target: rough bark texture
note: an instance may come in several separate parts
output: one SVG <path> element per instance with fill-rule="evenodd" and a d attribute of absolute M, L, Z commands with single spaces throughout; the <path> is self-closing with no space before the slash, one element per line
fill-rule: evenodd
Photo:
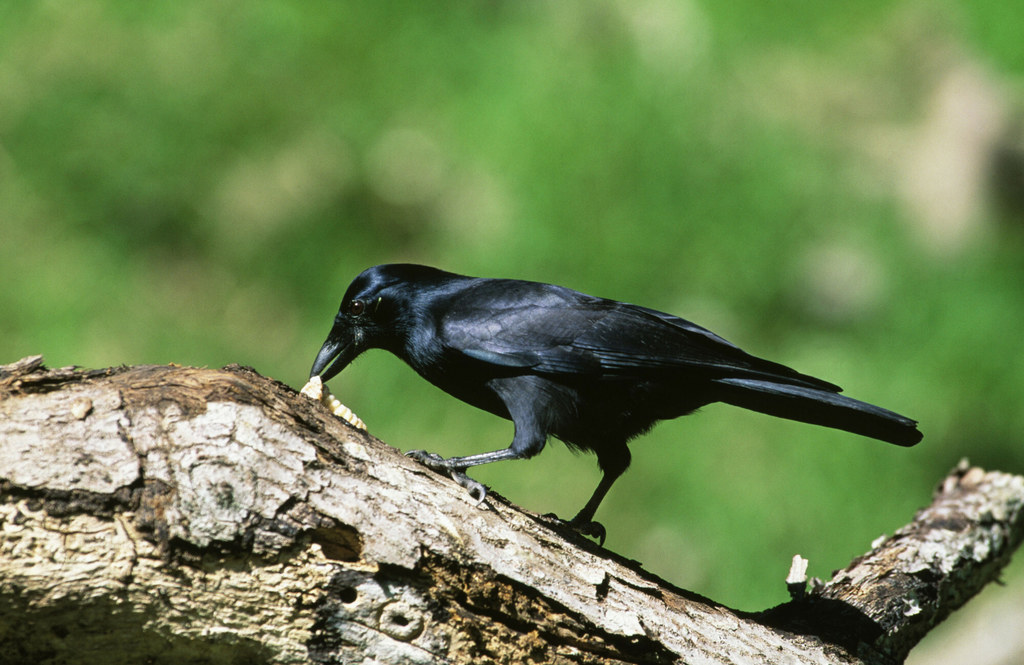
<path fill-rule="evenodd" d="M 925 633 L 995 577 L 1024 535 L 1024 478 L 962 466 L 941 484 L 932 503 L 908 525 L 827 582 L 788 604 L 757 614 L 740 613 L 668 584 L 608 551 L 492 494 L 477 508 L 460 488 L 282 385 L 239 366 L 218 370 L 146 366 L 86 371 L 44 369 L 39 357 L 0 367 L 0 657 L 3 663 L 669 663 L 898 663 Z"/>

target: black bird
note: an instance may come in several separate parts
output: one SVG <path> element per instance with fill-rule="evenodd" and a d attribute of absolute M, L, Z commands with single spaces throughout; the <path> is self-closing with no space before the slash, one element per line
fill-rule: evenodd
<path fill-rule="evenodd" d="M 514 422 L 515 435 L 508 449 L 446 459 L 417 450 L 409 453 L 436 470 L 446 472 L 483 498 L 483 486 L 465 476 L 464 469 L 493 461 L 530 458 L 540 452 L 551 434 L 575 449 L 595 452 L 603 476 L 595 492 L 570 524 L 585 534 L 603 537 L 604 528 L 592 520 L 603 497 L 631 462 L 627 441 L 649 430 L 656 422 L 685 415 L 709 403 L 722 402 L 775 416 L 839 429 L 903 446 L 915 445 L 922 438 L 915 421 L 879 407 L 840 395 L 838 386 L 748 354 L 708 330 L 680 318 L 640 306 L 594 297 L 560 286 L 519 280 L 472 278 L 421 265 L 395 264 L 367 268 L 346 290 L 331 330 L 309 373 L 330 380 L 366 349 L 382 347 L 405 361 L 424 378 L 458 399 Z"/>

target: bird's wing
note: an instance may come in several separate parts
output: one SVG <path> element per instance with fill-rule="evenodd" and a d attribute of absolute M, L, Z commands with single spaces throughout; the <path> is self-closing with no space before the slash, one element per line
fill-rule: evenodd
<path fill-rule="evenodd" d="M 683 319 L 643 307 L 594 297 L 561 287 L 509 280 L 488 280 L 453 301 L 441 323 L 441 336 L 449 349 L 480 362 L 544 374 L 607 376 L 653 376 L 685 370 L 706 374 L 709 378 L 730 377 L 767 379 L 837 392 L 839 387 L 751 355 L 704 328 Z"/>

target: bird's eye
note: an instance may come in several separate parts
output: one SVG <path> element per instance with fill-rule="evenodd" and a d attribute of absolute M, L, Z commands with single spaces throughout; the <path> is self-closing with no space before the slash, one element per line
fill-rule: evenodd
<path fill-rule="evenodd" d="M 351 315 L 358 316 L 362 314 L 365 310 L 365 305 L 364 301 L 356 299 L 352 301 L 349 306 L 349 312 Z"/>

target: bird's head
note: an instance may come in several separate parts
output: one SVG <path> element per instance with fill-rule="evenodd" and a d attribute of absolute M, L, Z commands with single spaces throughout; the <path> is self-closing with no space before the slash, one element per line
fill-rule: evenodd
<path fill-rule="evenodd" d="M 415 297 L 417 292 L 449 274 L 429 267 L 407 264 L 388 264 L 369 268 L 356 277 L 346 291 L 332 327 L 313 364 L 310 376 L 319 375 L 324 382 L 335 376 L 364 351 L 371 348 L 383 348 L 398 352 L 403 343 L 411 318 L 415 313 Z"/>

